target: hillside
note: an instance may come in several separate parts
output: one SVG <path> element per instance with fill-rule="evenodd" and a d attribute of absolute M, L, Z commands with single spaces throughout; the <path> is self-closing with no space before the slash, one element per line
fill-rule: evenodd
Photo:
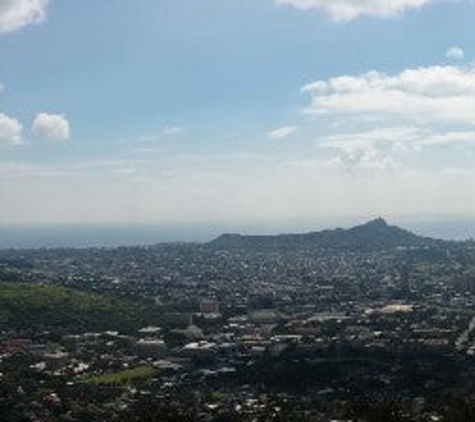
<path fill-rule="evenodd" d="M 77 332 L 110 330 L 129 331 L 154 321 L 153 311 L 142 307 L 134 303 L 98 295 L 78 291 L 51 284 L 46 285 L 23 283 L 10 283 L 0 282 L 0 329 L 8 328 L 25 329 L 53 328 L 57 329 L 64 328 L 71 332 Z"/>
<path fill-rule="evenodd" d="M 237 234 L 225 234 L 208 243 L 209 246 L 220 249 L 243 249 L 264 251 L 269 250 L 297 250 L 320 249 L 345 250 L 374 250 L 389 249 L 397 247 L 413 247 L 429 245 L 434 245 L 442 241 L 419 236 L 403 229 L 393 226 L 389 226 L 384 219 L 376 219 L 365 224 L 348 229 L 341 229 L 327 230 L 302 234 L 286 234 L 271 236 L 245 236 Z"/>

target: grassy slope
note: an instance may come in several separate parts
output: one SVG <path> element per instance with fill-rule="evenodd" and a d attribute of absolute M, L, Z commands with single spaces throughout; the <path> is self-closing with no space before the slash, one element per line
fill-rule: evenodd
<path fill-rule="evenodd" d="M 109 385 L 127 384 L 139 379 L 143 379 L 150 378 L 156 375 L 158 371 L 152 367 L 146 366 L 141 366 L 129 369 L 113 373 L 109 373 L 94 377 L 89 378 L 81 382 L 88 384 Z"/>
<path fill-rule="evenodd" d="M 56 328 L 63 327 L 72 332 L 112 330 L 126 331 L 138 328 L 144 324 L 155 322 L 152 310 L 144 309 L 134 303 L 98 295 L 78 291 L 55 285 L 44 285 L 20 283 L 8 283 L 0 282 L 0 329 L 13 328 L 21 329 L 36 328 Z"/>

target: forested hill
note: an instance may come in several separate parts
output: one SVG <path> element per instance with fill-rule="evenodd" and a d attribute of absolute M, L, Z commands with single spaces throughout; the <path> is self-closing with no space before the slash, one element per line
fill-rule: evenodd
<path fill-rule="evenodd" d="M 131 302 L 94 294 L 87 293 L 51 284 L 10 283 L 0 282 L 0 329 L 19 329 L 23 330 L 36 329 L 64 329 L 70 332 L 103 331 L 107 330 L 128 331 L 136 329 L 144 325 L 154 323 L 158 317 L 154 310 Z"/>
<path fill-rule="evenodd" d="M 398 227 L 388 225 L 384 219 L 376 219 L 365 224 L 348 229 L 341 229 L 327 230 L 302 234 L 284 234 L 272 236 L 262 236 L 231 234 L 224 234 L 207 244 L 215 248 L 227 250 L 234 250 L 238 249 L 267 251 L 278 250 L 299 250 L 320 249 L 343 250 L 377 250 L 390 249 L 398 247 L 410 247 L 431 246 L 444 243 L 442 241 L 420 236 Z"/>

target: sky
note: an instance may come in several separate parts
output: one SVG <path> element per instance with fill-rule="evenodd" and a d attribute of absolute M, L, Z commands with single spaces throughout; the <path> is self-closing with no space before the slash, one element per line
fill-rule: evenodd
<path fill-rule="evenodd" d="M 0 226 L 82 224 L 171 225 L 273 225 L 288 228 L 347 218 L 436 218 L 444 216 L 475 217 L 475 44 L 475 4 L 469 0 L 162 0 L 0 0 Z"/>

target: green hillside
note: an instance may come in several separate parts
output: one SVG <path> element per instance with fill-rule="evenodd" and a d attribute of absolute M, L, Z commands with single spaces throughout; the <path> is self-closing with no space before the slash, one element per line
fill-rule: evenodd
<path fill-rule="evenodd" d="M 87 293 L 51 284 L 45 285 L 36 284 L 0 282 L 0 329 L 41 329 L 64 328 L 71 332 L 98 331 L 109 330 L 130 331 L 146 324 L 157 322 L 158 314 L 155 310 L 141 306 L 135 303 L 94 294 Z"/>

